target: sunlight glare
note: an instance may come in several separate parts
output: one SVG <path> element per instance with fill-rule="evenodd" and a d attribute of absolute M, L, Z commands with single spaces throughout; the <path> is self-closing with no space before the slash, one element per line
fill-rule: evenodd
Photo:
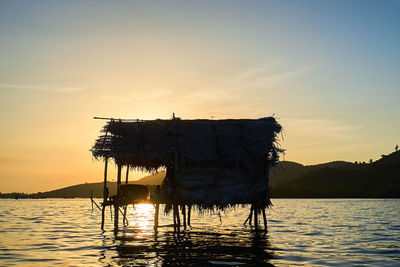
<path fill-rule="evenodd" d="M 134 209 L 131 208 L 130 211 L 129 226 L 141 229 L 146 229 L 153 226 L 154 208 L 152 204 L 136 204 Z"/>

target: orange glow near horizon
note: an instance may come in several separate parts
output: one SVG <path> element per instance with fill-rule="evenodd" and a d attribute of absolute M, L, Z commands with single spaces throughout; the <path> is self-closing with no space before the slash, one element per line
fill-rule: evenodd
<path fill-rule="evenodd" d="M 142 1 L 101 2 L 95 5 L 85 1 L 63 2 L 0 1 L 0 121 L 0 192 L 42 192 L 82 183 L 103 181 L 103 163 L 94 161 L 89 151 L 100 132 L 105 121 L 93 120 L 94 116 L 119 118 L 144 119 L 171 118 L 173 113 L 184 119 L 196 119 L 257 118 L 275 115 L 284 128 L 279 143 L 286 151 L 284 159 L 305 164 L 314 164 L 338 160 L 368 162 L 392 151 L 399 142 L 400 128 L 398 121 L 400 92 L 399 86 L 400 53 L 397 45 L 400 41 L 398 8 L 390 1 L 379 2 L 380 8 L 367 9 L 370 5 L 355 3 L 332 4 L 331 9 L 319 4 L 308 3 L 306 8 L 299 3 L 285 4 L 281 1 L 262 1 L 249 5 L 245 2 L 203 1 L 157 3 Z M 109 180 L 116 179 L 116 168 L 110 165 Z M 148 174 L 138 172 L 131 175 L 132 181 Z M 343 5 L 351 12 L 343 13 Z"/>

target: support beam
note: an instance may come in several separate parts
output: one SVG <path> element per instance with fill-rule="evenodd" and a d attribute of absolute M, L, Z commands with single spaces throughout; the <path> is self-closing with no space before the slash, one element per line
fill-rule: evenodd
<path fill-rule="evenodd" d="M 93 191 L 91 188 L 91 197 L 90 195 L 91 203 L 91 209 L 93 212 Z"/>
<path fill-rule="evenodd" d="M 159 210 L 159 204 L 158 202 L 155 206 L 154 222 L 154 228 L 156 232 L 158 228 Z"/>
<path fill-rule="evenodd" d="M 186 230 L 186 205 L 184 204 L 183 203 L 182 208 L 183 223 L 184 230 Z"/>
<path fill-rule="evenodd" d="M 250 210 L 249 220 L 249 224 L 251 227 L 252 223 L 252 219 L 254 210 L 254 207 L 252 203 Z"/>
<path fill-rule="evenodd" d="M 256 230 L 258 230 L 258 209 L 256 206 L 254 209 L 254 225 Z"/>
<path fill-rule="evenodd" d="M 188 226 L 191 226 L 191 221 L 190 223 L 191 219 L 191 210 L 192 206 L 190 205 L 188 205 L 188 214 L 187 218 L 188 216 L 187 221 Z"/>
<path fill-rule="evenodd" d="M 180 230 L 180 221 L 179 208 L 178 204 L 174 203 L 173 206 L 174 220 L 175 218 L 174 223 L 174 227 L 175 231 L 179 232 Z"/>
<path fill-rule="evenodd" d="M 108 196 L 107 179 L 107 171 L 108 161 L 108 157 L 106 157 L 105 160 L 104 177 L 103 195 L 103 200 L 102 213 L 101 230 L 104 230 L 104 224 L 105 210 L 106 206 L 105 203 L 107 200 Z"/>
<path fill-rule="evenodd" d="M 176 204 L 176 209 L 177 213 L 176 211 L 177 217 L 177 221 L 178 233 L 180 230 L 180 226 L 181 224 L 179 210 L 179 206 L 180 205 Z"/>
<path fill-rule="evenodd" d="M 125 207 L 124 205 L 124 210 L 123 214 L 124 220 L 124 224 L 128 225 L 129 223 L 126 217 L 128 205 L 126 205 Z M 129 169 L 129 165 L 127 165 L 126 168 L 126 177 L 125 184 L 128 184 Z"/>
<path fill-rule="evenodd" d="M 116 232 L 118 231 L 119 221 L 119 206 L 118 199 L 116 199 L 114 201 L 114 231 Z M 117 164 L 117 198 L 120 194 L 120 190 L 119 186 L 121 183 L 121 165 L 119 164 Z"/>
<path fill-rule="evenodd" d="M 265 208 L 263 208 L 262 211 L 263 216 L 264 226 L 265 232 L 268 232 L 267 227 L 267 222 Z"/>
<path fill-rule="evenodd" d="M 126 179 L 125 183 L 128 184 L 129 168 L 129 165 L 127 165 L 126 169 L 127 167 L 126 172 Z"/>

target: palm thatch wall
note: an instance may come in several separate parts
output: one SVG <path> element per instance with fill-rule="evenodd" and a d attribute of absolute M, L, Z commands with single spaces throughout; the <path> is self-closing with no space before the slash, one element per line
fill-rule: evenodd
<path fill-rule="evenodd" d="M 270 167 L 278 161 L 277 134 L 281 131 L 281 127 L 273 117 L 259 119 L 213 120 L 182 120 L 176 118 L 169 120 L 134 121 L 112 120 L 108 121 L 102 130 L 102 134 L 96 141 L 91 151 L 96 159 L 107 158 L 112 158 L 116 164 L 128 165 L 132 168 L 138 168 L 156 172 L 159 168 L 167 168 L 167 175 L 163 183 L 163 188 L 173 187 L 171 198 L 179 203 L 196 205 L 200 208 L 222 208 L 239 204 L 257 203 L 261 206 L 269 206 L 268 172 Z"/>

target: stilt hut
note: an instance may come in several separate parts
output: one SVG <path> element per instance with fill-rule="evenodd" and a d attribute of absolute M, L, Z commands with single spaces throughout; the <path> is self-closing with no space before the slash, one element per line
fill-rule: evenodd
<path fill-rule="evenodd" d="M 174 221 L 178 228 L 180 224 L 179 211 L 183 212 L 183 227 L 190 223 L 190 210 L 192 206 L 202 210 L 220 210 L 240 204 L 251 204 L 249 219 L 250 225 L 253 217 L 256 228 L 258 224 L 258 216 L 262 214 L 266 226 L 265 209 L 270 206 L 268 178 L 269 170 L 278 160 L 277 134 L 281 131 L 281 125 L 272 117 L 256 119 L 196 120 L 185 120 L 173 117 L 167 120 L 121 120 L 109 119 L 91 150 L 95 159 L 104 159 L 105 163 L 112 159 L 118 167 L 118 179 L 117 183 L 121 184 L 121 166 L 154 172 L 160 169 L 166 169 L 166 175 L 161 187 L 163 194 L 162 203 L 166 204 L 166 209 L 174 211 Z M 118 208 L 118 204 L 113 203 L 104 195 L 103 206 L 108 204 Z M 188 218 L 186 218 L 186 208 L 188 208 Z M 117 221 L 118 212 L 115 212 Z"/>

